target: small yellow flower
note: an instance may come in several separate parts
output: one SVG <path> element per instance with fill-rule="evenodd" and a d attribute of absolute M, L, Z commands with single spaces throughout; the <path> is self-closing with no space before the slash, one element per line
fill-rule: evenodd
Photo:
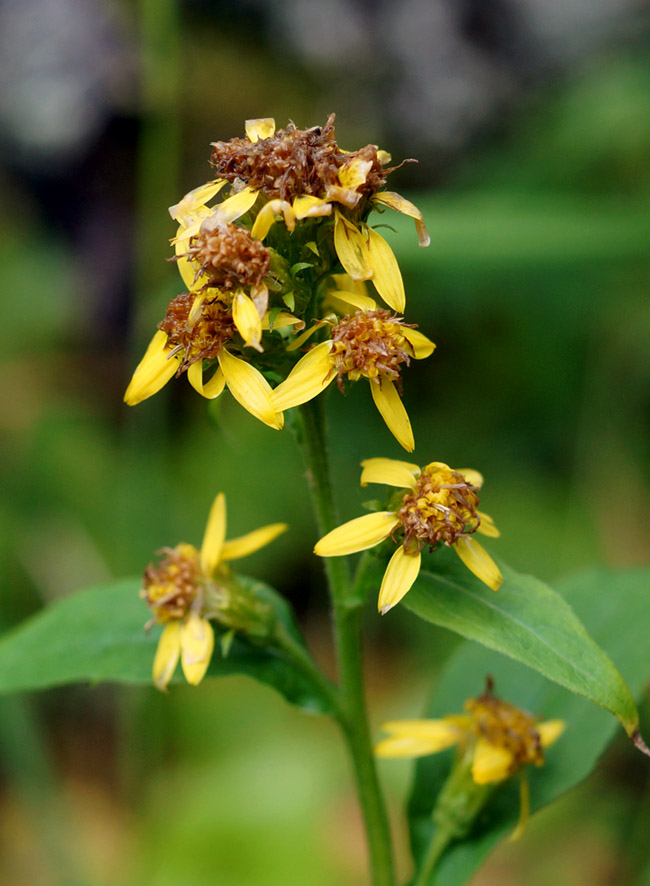
<path fill-rule="evenodd" d="M 333 323 L 329 339 L 317 345 L 298 361 L 285 380 L 272 391 L 272 403 L 279 412 L 307 402 L 323 391 L 337 377 L 340 390 L 344 377 L 356 382 L 361 376 L 368 379 L 373 400 L 389 429 L 401 445 L 409 452 L 414 449 L 414 438 L 410 422 L 398 390 L 401 385 L 401 364 L 409 365 L 410 359 L 423 359 L 431 355 L 435 346 L 427 337 L 386 310 L 380 310 L 370 297 L 353 292 L 337 291 L 328 295 L 328 302 L 339 310 L 351 312 Z M 326 321 L 321 321 L 304 335 L 303 339 Z"/>
<path fill-rule="evenodd" d="M 189 382 L 199 394 L 209 399 L 217 398 L 227 385 L 234 398 L 253 415 L 268 426 L 277 429 L 283 428 L 283 414 L 277 411 L 271 400 L 271 387 L 259 370 L 230 352 L 226 346 L 235 332 L 235 307 L 226 305 L 218 296 L 208 303 L 205 293 L 184 293 L 171 302 L 165 319 L 151 341 L 127 388 L 124 399 L 128 405 L 135 405 L 155 394 L 174 376 L 186 370 Z M 216 360 L 219 365 L 207 383 L 203 379 L 204 362 L 209 363 Z M 276 318 L 276 327 L 296 320 L 288 315 Z M 267 315 L 261 325 L 268 327 Z"/>
<path fill-rule="evenodd" d="M 541 722 L 527 712 L 496 697 L 492 691 L 492 680 L 488 678 L 486 690 L 481 696 L 465 701 L 464 713 L 446 715 L 439 719 L 404 720 L 384 723 L 382 729 L 390 735 L 378 744 L 375 751 L 378 756 L 386 758 L 410 758 L 430 755 L 455 745 L 460 749 L 456 765 L 468 766 L 472 781 L 479 786 L 498 784 L 529 765 L 540 766 L 545 762 L 544 751 L 560 737 L 566 727 L 564 721 L 556 719 Z M 519 824 L 513 838 L 521 832 L 529 813 L 528 784 L 522 776 L 521 787 L 521 811 Z"/>
<path fill-rule="evenodd" d="M 165 548 L 160 552 L 165 556 L 157 566 L 151 564 L 145 572 L 141 594 L 153 612 L 152 621 L 164 625 L 153 664 L 153 681 L 158 688 L 164 690 L 170 681 L 180 656 L 184 675 L 190 684 L 197 685 L 204 677 L 214 649 L 214 632 L 209 620 L 218 613 L 219 582 L 227 581 L 229 561 L 246 556 L 271 542 L 288 528 L 286 524 L 271 524 L 235 539 L 226 542 L 226 504 L 224 495 L 220 492 L 212 505 L 200 552 L 192 545 L 182 543 L 173 548 Z"/>
<path fill-rule="evenodd" d="M 499 533 L 491 517 L 478 510 L 478 494 L 484 480 L 478 471 L 470 469 L 454 470 L 444 463 L 433 462 L 421 468 L 414 464 L 386 458 L 372 458 L 362 462 L 361 485 L 380 483 L 407 490 L 392 510 L 370 513 L 341 525 L 320 539 L 314 549 L 315 554 L 325 557 L 347 555 L 371 548 L 389 538 L 402 540 L 389 562 L 381 584 L 378 603 L 379 610 L 383 615 L 401 600 L 416 580 L 421 567 L 421 550 L 427 546 L 432 552 L 439 543 L 452 547 L 468 569 L 493 590 L 497 591 L 503 580 L 499 569 L 487 552 L 472 536 L 477 531 L 487 536 L 498 537 Z"/>

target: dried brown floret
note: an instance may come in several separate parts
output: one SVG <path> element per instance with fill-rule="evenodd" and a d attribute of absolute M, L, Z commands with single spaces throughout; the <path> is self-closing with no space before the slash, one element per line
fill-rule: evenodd
<path fill-rule="evenodd" d="M 479 737 L 485 738 L 492 746 L 507 749 L 513 755 L 512 771 L 516 771 L 521 766 L 526 764 L 541 765 L 544 761 L 544 757 L 540 735 L 537 729 L 537 719 L 527 712 L 492 695 L 492 685 L 489 679 L 485 694 L 465 702 L 465 709 L 472 714 L 472 731 Z"/>
<path fill-rule="evenodd" d="M 279 198 L 290 201 L 300 194 L 326 198 L 328 188 L 339 186 L 338 173 L 341 167 L 357 158 L 371 163 L 365 182 L 356 188 L 361 196 L 370 196 L 385 184 L 387 174 L 392 170 L 383 168 L 377 156 L 377 146 L 368 145 L 358 151 L 346 153 L 339 148 L 335 138 L 334 121 L 336 116 L 332 113 L 323 127 L 316 126 L 305 130 L 297 129 L 293 123 L 269 137 L 252 142 L 247 138 L 234 138 L 229 141 L 212 143 L 211 163 L 215 168 L 217 177 L 225 179 L 232 183 L 240 183 L 261 191 L 270 198 Z"/>
<path fill-rule="evenodd" d="M 188 251 L 185 256 L 200 265 L 200 271 L 206 275 L 209 281 L 206 285 L 229 291 L 245 286 L 258 286 L 267 272 L 270 264 L 270 252 L 261 241 L 253 239 L 246 228 L 213 220 L 213 216 L 204 221 L 198 234 L 191 238 Z"/>
<path fill-rule="evenodd" d="M 399 383 L 401 377 L 400 366 L 403 362 L 408 366 L 413 353 L 413 347 L 404 335 L 402 329 L 407 326 L 412 328 L 413 324 L 404 324 L 401 318 L 384 309 L 370 311 L 359 311 L 352 315 L 344 318 L 332 328 L 331 339 L 334 344 L 332 351 L 338 372 L 338 385 L 342 390 L 342 379 L 346 373 L 352 382 L 364 376 L 370 379 L 377 378 L 380 373 L 386 376 L 392 381 Z"/>
<path fill-rule="evenodd" d="M 219 298 L 204 302 L 194 318 L 190 319 L 190 313 L 197 297 L 196 293 L 185 292 L 170 301 L 165 318 L 157 327 L 168 335 L 168 344 L 172 349 L 171 354 L 184 351 L 184 355 L 178 369 L 177 376 L 198 360 L 211 360 L 216 358 L 224 345 L 234 334 L 235 329 L 230 306 Z"/>
<path fill-rule="evenodd" d="M 156 552 L 164 558 L 156 565 L 150 563 L 144 574 L 142 591 L 140 595 L 152 609 L 156 621 L 163 623 L 172 620 L 184 618 L 197 597 L 203 578 L 200 562 L 200 555 L 197 549 L 187 544 L 181 544 L 173 548 L 164 548 Z"/>

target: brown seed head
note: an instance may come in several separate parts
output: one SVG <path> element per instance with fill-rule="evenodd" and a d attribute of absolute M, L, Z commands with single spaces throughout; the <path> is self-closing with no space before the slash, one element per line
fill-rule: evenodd
<path fill-rule="evenodd" d="M 384 169 L 378 159 L 376 146 L 368 145 L 358 151 L 345 153 L 337 146 L 334 127 L 335 114 L 331 114 L 323 128 L 318 126 L 303 130 L 297 129 L 293 123 L 268 138 L 252 143 L 246 138 L 235 138 L 225 142 L 212 143 L 213 150 L 211 160 L 218 178 L 224 178 L 230 182 L 240 182 L 271 197 L 290 201 L 297 196 L 308 195 L 326 198 L 329 186 L 339 186 L 338 171 L 342 166 L 357 157 L 372 163 L 364 183 L 356 191 L 363 196 L 371 195 L 384 185 L 389 169 Z"/>
<path fill-rule="evenodd" d="M 468 483 L 462 475 L 442 463 L 433 462 L 423 469 L 413 492 L 407 493 L 397 514 L 405 533 L 404 548 L 408 551 L 420 550 L 427 545 L 432 551 L 439 542 L 450 546 L 459 538 L 475 532 L 481 522 L 476 510 L 479 503 L 478 488 Z"/>
<path fill-rule="evenodd" d="M 188 544 L 180 544 L 174 548 L 164 548 L 157 553 L 165 555 L 158 565 L 150 564 L 145 571 L 141 596 L 151 608 L 157 622 L 163 624 L 173 620 L 183 619 L 202 592 L 205 581 L 200 565 L 200 555 L 197 549 Z"/>
<path fill-rule="evenodd" d="M 260 284 L 270 265 L 270 252 L 261 241 L 253 239 L 247 229 L 236 225 L 213 222 L 212 217 L 204 221 L 198 234 L 191 238 L 188 251 L 185 255 L 191 260 L 197 262 L 209 281 L 207 285 L 217 287 L 222 290 L 229 291 L 245 286 L 255 286 Z"/>
<path fill-rule="evenodd" d="M 343 377 L 346 373 L 350 381 L 356 381 L 362 376 L 375 380 L 380 373 L 399 383 L 401 377 L 400 366 L 403 362 L 408 366 L 413 353 L 413 347 L 404 335 L 403 329 L 409 325 L 403 323 L 402 319 L 387 310 L 380 309 L 372 311 L 358 311 L 353 315 L 346 316 L 332 328 L 331 338 L 334 344 L 332 351 L 338 373 L 338 383 L 341 390 Z"/>
<path fill-rule="evenodd" d="M 197 297 L 196 293 L 183 293 L 170 302 L 165 318 L 157 327 L 168 334 L 168 344 L 177 351 L 183 351 L 184 355 L 177 374 L 179 375 L 193 363 L 201 359 L 211 360 L 216 358 L 224 345 L 234 334 L 235 328 L 230 307 L 219 298 L 204 302 L 196 316 L 189 320 L 192 307 Z"/>
<path fill-rule="evenodd" d="M 537 721 L 531 714 L 497 698 L 488 690 L 480 697 L 468 700 L 465 704 L 465 708 L 472 716 L 472 730 L 476 736 L 484 738 L 493 746 L 507 749 L 514 756 L 512 772 L 516 771 L 520 766 L 528 764 L 539 765 L 545 762 L 539 733 L 536 727 Z"/>

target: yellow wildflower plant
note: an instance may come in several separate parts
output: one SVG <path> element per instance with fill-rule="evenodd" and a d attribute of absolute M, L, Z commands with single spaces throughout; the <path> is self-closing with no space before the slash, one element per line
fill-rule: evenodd
<path fill-rule="evenodd" d="M 380 483 L 406 490 L 392 509 L 364 515 L 337 527 L 319 540 L 314 549 L 315 554 L 325 557 L 346 555 L 366 550 L 390 538 L 401 543 L 388 563 L 379 592 L 378 609 L 383 615 L 401 600 L 416 580 L 421 567 L 421 551 L 427 546 L 431 552 L 441 543 L 453 548 L 468 569 L 493 590 L 498 590 L 503 580 L 499 568 L 484 548 L 472 537 L 475 531 L 494 538 L 500 534 L 491 517 L 478 510 L 478 493 L 483 483 L 482 474 L 472 469 L 453 469 L 441 462 L 432 462 L 421 468 L 415 464 L 387 458 L 372 458 L 362 462 L 361 485 Z"/>
<path fill-rule="evenodd" d="M 173 548 L 163 548 L 160 552 L 164 557 L 158 565 L 150 564 L 145 572 L 141 595 L 154 614 L 147 627 L 153 623 L 164 625 L 153 663 L 153 681 L 159 689 L 164 690 L 171 679 L 180 657 L 184 675 L 188 683 L 195 685 L 201 682 L 208 668 L 214 647 L 214 632 L 210 621 L 219 617 L 224 594 L 223 587 L 228 581 L 228 562 L 247 556 L 270 543 L 288 528 L 286 524 L 280 523 L 267 525 L 238 538 L 226 540 L 226 503 L 224 493 L 219 493 L 213 502 L 200 551 L 190 544 L 182 543 Z"/>
<path fill-rule="evenodd" d="M 541 721 L 526 711 L 500 699 L 493 694 L 493 681 L 488 677 L 486 689 L 481 696 L 466 700 L 463 713 L 450 714 L 438 719 L 401 720 L 384 723 L 381 728 L 389 735 L 374 748 L 376 755 L 383 758 L 415 758 L 437 753 L 453 746 L 459 747 L 458 765 L 468 767 L 473 783 L 478 786 L 495 785 L 504 781 L 529 765 L 542 766 L 545 761 L 544 753 L 565 731 L 565 722 L 559 719 Z M 522 776 L 521 787 L 521 810 L 519 824 L 513 836 L 517 836 L 528 818 L 529 810 L 528 784 Z"/>
<path fill-rule="evenodd" d="M 368 379 L 374 403 L 392 434 L 407 451 L 412 452 L 415 444 L 409 417 L 400 397 L 401 377 L 400 364 L 409 365 L 411 359 L 424 359 L 433 353 L 435 346 L 428 338 L 394 314 L 378 307 L 374 300 L 365 295 L 354 292 L 336 291 L 329 294 L 326 301 L 343 313 L 343 317 L 319 322 L 318 326 L 327 322 L 331 323 L 330 337 L 307 352 L 293 368 L 285 380 L 272 391 L 272 402 L 278 412 L 306 403 L 325 390 L 335 378 L 342 391 L 344 377 L 353 382 L 363 377 Z M 314 331 L 314 327 L 302 336 Z"/>

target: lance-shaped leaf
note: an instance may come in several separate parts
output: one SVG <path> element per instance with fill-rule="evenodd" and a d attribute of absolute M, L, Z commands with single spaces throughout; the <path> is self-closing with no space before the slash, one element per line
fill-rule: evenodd
<path fill-rule="evenodd" d="M 48 688 L 72 683 L 109 681 L 136 684 L 152 684 L 152 665 L 161 628 L 155 624 L 148 633 L 142 629 L 150 613 L 138 594 L 141 584 L 140 579 L 126 579 L 76 593 L 48 606 L 0 638 L 0 693 Z M 207 676 L 245 674 L 273 687 L 292 703 L 311 712 L 331 713 L 330 698 L 305 670 L 280 651 L 250 644 L 236 637 L 225 658 L 216 647 Z M 277 620 L 296 647 L 304 649 L 304 643 L 289 606 L 273 589 L 253 579 L 238 575 L 238 581 L 272 606 Z M 182 676 L 178 673 L 175 680 L 182 682 Z"/>
<path fill-rule="evenodd" d="M 519 661 L 573 692 L 584 696 L 614 714 L 621 722 L 629 736 L 635 738 L 638 731 L 638 711 L 628 687 L 609 657 L 590 636 L 564 597 L 533 576 L 520 575 L 499 561 L 504 580 L 498 592 L 492 591 L 476 578 L 445 549 L 435 552 L 435 573 L 422 571 L 416 583 L 403 600 L 404 605 L 423 619 L 449 629 Z"/>
<path fill-rule="evenodd" d="M 498 696 L 545 719 L 559 718 L 565 721 L 566 731 L 546 753 L 546 761 L 540 768 L 528 767 L 527 774 L 530 784 L 531 811 L 535 812 L 583 780 L 592 770 L 617 729 L 615 720 L 602 710 L 524 667 L 474 643 L 466 642 L 459 647 L 443 669 L 434 695 L 423 716 L 436 718 L 461 709 L 464 700 L 481 694 L 486 674 L 493 676 Z M 650 674 L 650 648 L 646 642 L 650 626 L 647 598 L 650 569 L 594 570 L 574 576 L 558 585 L 563 597 L 573 606 L 592 635 L 619 665 L 633 695 L 640 698 Z M 466 883 L 500 839 L 513 833 L 519 814 L 519 780 L 514 778 L 499 788 L 467 837 L 449 846 L 428 886 L 459 886 Z M 431 816 L 435 799 L 449 772 L 454 751 L 445 751 L 418 760 L 409 805 L 409 825 L 414 856 L 418 861 L 423 857 L 433 832 Z"/>

